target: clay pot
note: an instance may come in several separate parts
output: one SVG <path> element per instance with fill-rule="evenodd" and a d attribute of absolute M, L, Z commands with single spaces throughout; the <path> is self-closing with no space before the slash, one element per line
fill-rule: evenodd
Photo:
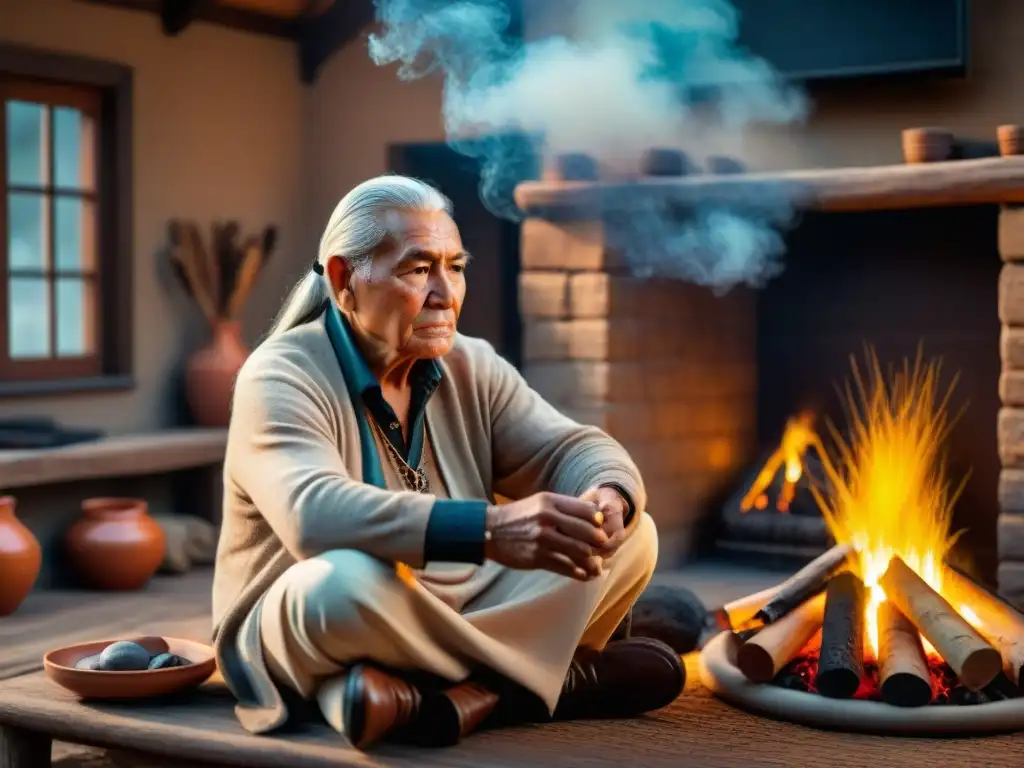
<path fill-rule="evenodd" d="M 194 422 L 202 427 L 228 427 L 232 395 L 235 380 L 249 353 L 242 341 L 240 323 L 233 321 L 223 321 L 214 326 L 211 342 L 191 356 L 186 365 L 185 385 L 187 402 Z"/>
<path fill-rule="evenodd" d="M 644 152 L 640 160 L 640 171 L 642 175 L 667 177 L 688 175 L 692 169 L 686 155 L 680 150 L 669 148 L 651 148 Z"/>
<path fill-rule="evenodd" d="M 35 583 L 40 571 L 42 561 L 40 545 L 32 532 L 15 517 L 16 501 L 12 496 L 0 497 L 0 617 L 12 614 L 28 595 Z"/>
<path fill-rule="evenodd" d="M 123 591 L 141 589 L 158 569 L 164 557 L 166 542 L 162 529 L 148 514 L 148 505 L 144 500 L 119 498 L 93 498 L 82 502 L 82 517 L 67 530 L 64 541 L 65 549 L 71 567 L 84 584 L 97 589 Z"/>
<path fill-rule="evenodd" d="M 1001 156 L 1011 156 L 1024 154 L 1024 142 L 1022 142 L 1022 128 L 1018 125 L 1002 125 L 997 127 L 997 137 Z"/>
<path fill-rule="evenodd" d="M 740 160 L 725 156 L 712 156 L 707 159 L 707 167 L 709 172 L 713 174 L 724 175 L 732 175 L 745 173 L 747 170 L 746 166 Z"/>
<path fill-rule="evenodd" d="M 943 128 L 915 128 L 902 131 L 902 145 L 905 162 L 911 164 L 945 161 L 952 156 L 954 144 L 954 137 L 952 132 Z"/>
<path fill-rule="evenodd" d="M 551 159 L 545 169 L 544 178 L 549 181 L 596 181 L 600 175 L 599 165 L 596 159 L 585 153 L 561 153 Z"/>

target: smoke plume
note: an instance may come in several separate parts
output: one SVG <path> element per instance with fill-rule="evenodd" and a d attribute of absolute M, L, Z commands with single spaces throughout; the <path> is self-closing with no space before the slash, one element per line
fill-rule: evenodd
<path fill-rule="evenodd" d="M 398 76 L 408 81 L 436 73 L 444 77 L 443 108 L 448 141 L 455 150 L 481 160 L 481 199 L 494 214 L 513 219 L 522 216 L 510 196 L 516 184 L 538 173 L 537 158 L 584 152 L 597 160 L 604 178 L 635 174 L 644 151 L 654 148 L 681 148 L 693 164 L 703 165 L 709 155 L 727 153 L 742 160 L 743 134 L 752 123 L 789 123 L 805 116 L 804 95 L 786 85 L 768 63 L 737 45 L 738 15 L 726 0 L 536 0 L 531 6 L 564 32 L 526 42 L 508 33 L 511 17 L 507 3 L 525 0 L 375 0 L 380 31 L 369 39 L 370 56 L 379 65 L 398 63 Z M 794 214 L 784 194 L 766 196 L 740 208 L 705 207 L 683 211 L 667 202 L 625 188 L 615 203 L 612 234 L 640 275 L 684 278 L 723 291 L 739 283 L 758 285 L 779 271 L 783 242 L 778 232 Z"/>

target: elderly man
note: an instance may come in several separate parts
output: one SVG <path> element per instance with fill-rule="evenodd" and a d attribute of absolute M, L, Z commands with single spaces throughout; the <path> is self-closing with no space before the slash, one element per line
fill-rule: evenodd
<path fill-rule="evenodd" d="M 427 184 L 395 175 L 363 182 L 342 199 L 328 222 L 313 269 L 297 284 L 268 338 L 252 354 L 237 380 L 225 467 L 225 506 L 214 581 L 215 644 L 222 674 L 239 702 L 236 712 L 246 729 L 267 733 L 287 720 L 289 700 L 315 700 L 327 721 L 360 749 L 386 737 L 433 745 L 453 744 L 485 721 L 636 715 L 669 704 L 682 690 L 685 672 L 672 648 L 650 639 L 609 640 L 652 575 L 658 541 L 637 469 L 622 448 L 600 430 L 576 423 L 549 406 L 488 343 L 456 334 L 468 260 L 446 198 Z"/>

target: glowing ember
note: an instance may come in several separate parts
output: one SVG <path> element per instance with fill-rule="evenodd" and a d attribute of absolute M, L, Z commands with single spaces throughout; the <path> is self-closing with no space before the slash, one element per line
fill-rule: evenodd
<path fill-rule="evenodd" d="M 788 420 L 779 446 L 769 458 L 741 502 L 740 508 L 743 513 L 753 508 L 763 509 L 767 506 L 768 500 L 765 492 L 775 479 L 779 472 L 783 470 L 783 484 L 776 499 L 775 506 L 778 512 L 788 512 L 796 490 L 796 485 L 803 475 L 803 456 L 816 438 L 813 428 L 813 418 L 811 414 L 805 413 Z"/>
<path fill-rule="evenodd" d="M 851 430 L 847 440 L 830 424 L 830 431 L 838 449 L 834 464 L 815 437 L 810 441 L 818 450 L 829 486 L 824 492 L 811 488 L 836 541 L 850 544 L 857 550 L 859 573 L 869 591 L 866 622 L 868 649 L 877 659 L 878 639 L 877 608 L 886 597 L 877 583 L 893 556 L 898 556 L 938 593 L 942 591 L 942 561 L 956 537 L 949 534 L 953 503 L 961 490 L 950 493 L 941 447 L 952 423 L 946 409 L 955 381 L 940 400 L 938 388 L 941 364 L 934 362 L 924 366 L 919 354 L 912 366 L 908 361 L 887 380 L 873 352 L 868 353 L 868 376 L 863 376 L 853 360 L 853 384 L 845 388 Z M 960 612 L 969 622 L 976 618 L 965 605 Z M 925 641 L 925 650 L 934 655 L 934 649 Z"/>

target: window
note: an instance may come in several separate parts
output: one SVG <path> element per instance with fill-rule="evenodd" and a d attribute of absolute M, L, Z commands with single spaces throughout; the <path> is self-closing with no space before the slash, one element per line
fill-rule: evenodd
<path fill-rule="evenodd" d="M 129 385 L 130 381 L 131 272 L 129 162 L 130 70 L 114 65 L 0 45 L 0 376 L 0 394 Z"/>

